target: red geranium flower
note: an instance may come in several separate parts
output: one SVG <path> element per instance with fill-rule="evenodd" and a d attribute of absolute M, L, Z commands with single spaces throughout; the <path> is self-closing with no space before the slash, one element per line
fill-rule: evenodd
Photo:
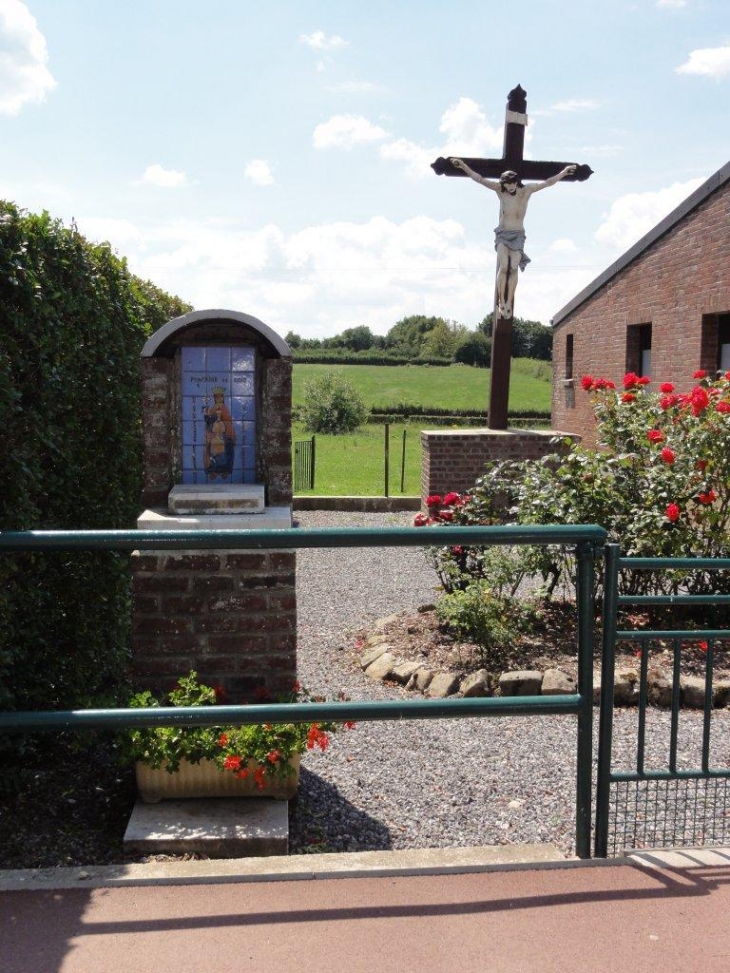
<path fill-rule="evenodd" d="M 460 500 L 460 495 L 454 491 L 448 493 L 443 497 L 442 504 L 445 506 L 451 506 L 458 503 Z"/>
<path fill-rule="evenodd" d="M 724 401 L 726 400 L 721 400 L 715 404 L 715 408 L 716 412 L 725 414 L 730 412 L 730 402 Z"/>
<path fill-rule="evenodd" d="M 664 441 L 664 434 L 660 430 L 652 429 L 647 432 L 647 437 L 651 443 L 659 443 Z"/>
<path fill-rule="evenodd" d="M 222 734 L 221 734 L 218 740 L 218 744 L 220 747 L 224 747 L 227 745 L 228 741 L 228 736 L 224 733 Z"/>
<path fill-rule="evenodd" d="M 439 495 L 429 495 L 426 499 L 426 505 L 428 508 L 441 506 L 442 502 L 442 497 Z"/>
<path fill-rule="evenodd" d="M 235 755 L 231 755 L 226 757 L 223 765 L 225 770 L 239 770 L 241 765 L 242 759 L 240 756 Z"/>
<path fill-rule="evenodd" d="M 641 376 L 638 380 L 638 384 L 641 385 L 646 385 L 650 384 L 651 380 L 650 377 L 646 376 Z"/>
<path fill-rule="evenodd" d="M 660 455 L 663 461 L 668 464 L 673 464 L 675 460 L 675 453 L 670 447 L 666 447 L 661 450 Z"/>
<path fill-rule="evenodd" d="M 266 769 L 262 766 L 258 766 L 254 771 L 254 779 L 256 784 L 259 789 L 263 789 L 265 785 Z"/>
<path fill-rule="evenodd" d="M 581 382 L 581 386 L 584 391 L 589 391 L 593 388 L 594 384 L 594 380 L 592 376 L 587 374 L 582 377 Z"/>
<path fill-rule="evenodd" d="M 278 763 L 281 756 L 279 750 L 274 749 L 271 752 L 267 754 L 267 759 L 270 763 L 274 764 Z"/>
<path fill-rule="evenodd" d="M 679 506 L 675 503 L 670 503 L 666 508 L 665 513 L 668 519 L 672 522 L 676 522 L 679 517 L 681 512 Z"/>
<path fill-rule="evenodd" d="M 249 775 L 249 769 L 242 769 L 235 774 L 236 779 L 246 779 Z"/>
<path fill-rule="evenodd" d="M 710 505 L 717 499 L 717 495 L 714 490 L 711 489 L 698 495 L 699 502 L 705 505 Z"/>
<path fill-rule="evenodd" d="M 635 401 L 636 397 L 633 393 L 629 392 L 624 392 L 621 397 L 622 402 L 629 403 Z"/>
<path fill-rule="evenodd" d="M 693 378 L 697 379 L 701 379 L 706 378 L 708 374 L 706 370 L 700 369 L 693 373 Z"/>
<path fill-rule="evenodd" d="M 675 388 L 673 384 L 669 382 L 665 382 L 660 385 L 660 392 L 667 394 L 674 392 Z"/>
<path fill-rule="evenodd" d="M 415 527 L 419 527 L 426 526 L 429 522 L 428 516 L 422 513 L 417 513 L 414 518 L 413 524 Z"/>
<path fill-rule="evenodd" d="M 698 643 L 698 647 L 701 651 L 706 652 L 708 651 L 708 642 L 706 641 L 701 641 Z"/>
<path fill-rule="evenodd" d="M 707 392 L 704 388 L 697 386 L 692 391 L 690 395 L 690 400 L 693 413 L 695 417 L 699 416 L 704 409 L 706 409 L 710 400 Z"/>
<path fill-rule="evenodd" d="M 449 522 L 453 520 L 453 511 L 448 509 L 447 510 L 443 510 L 439 513 L 439 517 L 441 521 Z"/>

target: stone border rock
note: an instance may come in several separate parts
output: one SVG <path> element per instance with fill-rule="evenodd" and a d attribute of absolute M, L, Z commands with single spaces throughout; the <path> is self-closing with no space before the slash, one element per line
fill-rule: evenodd
<path fill-rule="evenodd" d="M 501 696 L 568 695 L 577 691 L 575 678 L 558 669 L 538 670 L 522 670 L 491 674 L 484 668 L 462 675 L 447 671 L 436 671 L 417 661 L 398 659 L 383 629 L 398 617 L 394 615 L 376 621 L 373 633 L 364 639 L 360 664 L 366 676 L 374 680 L 395 682 L 409 691 L 418 692 L 428 697 L 441 698 L 457 695 L 472 697 L 497 695 Z M 620 668 L 615 671 L 614 704 L 620 706 L 638 705 L 640 674 L 635 668 Z M 647 689 L 648 703 L 660 707 L 670 707 L 672 694 L 672 676 L 661 668 L 649 667 Z M 703 708 L 705 703 L 705 680 L 699 676 L 680 675 L 680 704 L 689 708 Z M 713 707 L 718 708 L 730 706 L 730 680 L 717 680 L 713 687 Z M 594 672 L 593 705 L 600 703 L 601 683 L 600 672 Z"/>

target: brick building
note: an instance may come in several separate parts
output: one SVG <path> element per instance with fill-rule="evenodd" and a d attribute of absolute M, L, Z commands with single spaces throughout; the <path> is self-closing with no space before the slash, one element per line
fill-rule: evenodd
<path fill-rule="evenodd" d="M 584 373 L 619 381 L 627 371 L 674 383 L 682 391 L 691 387 L 693 371 L 703 368 L 712 374 L 730 369 L 730 166 L 729 162 L 554 316 L 552 427 L 578 434 L 589 444 L 595 440 L 595 424 L 590 399 L 579 386 Z"/>

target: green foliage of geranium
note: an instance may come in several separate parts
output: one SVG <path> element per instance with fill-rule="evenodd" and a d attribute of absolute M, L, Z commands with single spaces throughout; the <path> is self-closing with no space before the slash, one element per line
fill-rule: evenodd
<path fill-rule="evenodd" d="M 231 772 L 243 777 L 248 776 L 247 762 L 252 761 L 257 765 L 253 772 L 255 782 L 262 788 L 267 778 L 284 778 L 296 773 L 289 760 L 309 749 L 327 750 L 330 735 L 344 725 L 336 722 L 308 722 L 265 724 L 227 725 L 222 721 L 218 726 L 158 726 L 134 729 L 125 738 L 123 749 L 128 759 L 141 762 L 155 768 L 163 766 L 169 774 L 178 771 L 182 759 L 194 764 L 204 760 L 213 760 L 222 772 Z M 174 688 L 160 700 L 147 690 L 136 694 L 128 701 L 131 708 L 216 706 L 219 702 L 220 691 L 198 682 L 197 673 L 192 670 L 188 676 L 180 678 Z M 308 692 L 295 683 L 290 694 L 277 702 L 287 703 L 315 701 Z"/>
<path fill-rule="evenodd" d="M 94 245 L 47 214 L 32 215 L 0 200 L 0 454 L 0 530 L 131 528 L 139 511 L 141 464 L 139 361 L 142 346 L 151 332 L 189 307 L 133 275 L 107 244 Z M 45 709 L 119 701 L 124 694 L 128 655 L 129 595 L 129 557 L 110 553 L 38 553 L 0 558 L 0 707 L 12 709 Z"/>

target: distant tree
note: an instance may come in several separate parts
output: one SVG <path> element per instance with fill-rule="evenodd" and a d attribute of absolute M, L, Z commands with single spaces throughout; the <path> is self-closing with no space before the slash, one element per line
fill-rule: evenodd
<path fill-rule="evenodd" d="M 338 336 L 340 341 L 341 346 L 348 348 L 354 351 L 364 350 L 372 348 L 375 343 L 375 337 L 369 327 L 363 325 L 352 328 L 346 329 Z"/>
<path fill-rule="evenodd" d="M 291 349 L 294 350 L 300 348 L 302 344 L 302 338 L 297 334 L 290 330 L 286 335 L 284 339 Z"/>
<path fill-rule="evenodd" d="M 397 350 L 408 356 L 416 357 L 421 353 L 424 336 L 438 324 L 447 323 L 442 317 L 429 317 L 422 315 L 411 315 L 400 320 L 389 330 L 385 337 L 385 348 Z"/>
<path fill-rule="evenodd" d="M 454 353 L 454 361 L 460 363 L 487 368 L 491 363 L 491 340 L 479 330 L 472 332 L 467 332 L 461 339 Z"/>
<path fill-rule="evenodd" d="M 533 358 L 541 360 L 550 361 L 552 356 L 552 329 L 539 322 L 527 320 L 515 317 L 513 320 L 512 343 L 511 349 L 513 357 Z M 490 312 L 477 326 L 477 330 L 491 338 L 493 323 L 493 316 Z"/>

